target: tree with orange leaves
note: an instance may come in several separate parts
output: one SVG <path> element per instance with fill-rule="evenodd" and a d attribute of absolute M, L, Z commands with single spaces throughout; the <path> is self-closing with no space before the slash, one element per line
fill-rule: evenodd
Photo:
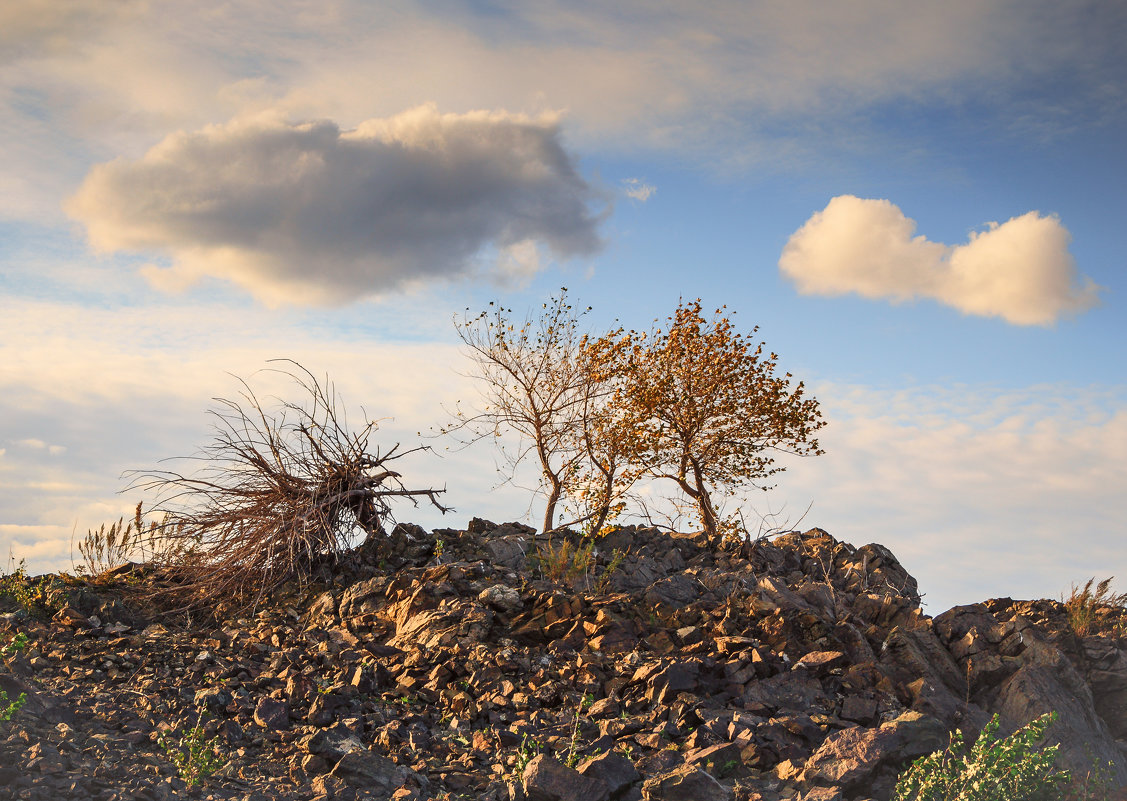
<path fill-rule="evenodd" d="M 589 344 L 607 375 L 614 375 L 615 389 L 609 404 L 615 411 L 614 447 L 647 475 L 675 482 L 695 506 L 703 530 L 712 537 L 723 528 L 712 497 L 717 488 L 737 489 L 758 482 L 785 469 L 775 463 L 774 454 L 821 455 L 814 433 L 824 425 L 816 399 L 806 397 L 802 381 L 792 388 L 790 374 L 776 375 L 778 356 L 753 341 L 758 326 L 747 335 L 736 332 L 722 307 L 709 319 L 704 318 L 700 299 L 680 304 L 664 329 L 656 328 L 649 334 L 617 331 Z"/>

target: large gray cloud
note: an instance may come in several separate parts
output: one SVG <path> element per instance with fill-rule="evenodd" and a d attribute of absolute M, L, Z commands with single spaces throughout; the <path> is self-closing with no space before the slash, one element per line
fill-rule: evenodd
<path fill-rule="evenodd" d="M 371 119 L 346 132 L 330 121 L 295 124 L 272 117 L 259 117 L 172 135 L 136 160 L 120 159 L 92 168 L 67 210 L 86 225 L 91 244 L 102 251 L 155 251 L 171 257 L 171 269 L 149 268 L 150 277 L 166 286 L 184 285 L 206 275 L 234 281 L 267 302 L 332 303 L 439 279 L 482 272 L 504 278 L 537 270 L 541 246 L 563 259 L 597 252 L 600 193 L 581 178 L 553 120 L 499 112 L 443 114 L 428 104 L 389 118 Z"/>

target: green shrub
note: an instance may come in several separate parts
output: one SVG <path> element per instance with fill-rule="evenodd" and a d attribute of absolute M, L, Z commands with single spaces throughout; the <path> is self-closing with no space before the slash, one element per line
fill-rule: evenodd
<path fill-rule="evenodd" d="M 27 698 L 26 693 L 21 693 L 19 697 L 14 701 L 10 702 L 6 692 L 0 689 L 0 722 L 8 722 L 23 706 L 26 702 Z"/>
<path fill-rule="evenodd" d="M 28 639 L 26 633 L 18 632 L 10 643 L 0 648 L 0 659 L 6 659 L 17 652 L 21 652 L 27 647 Z"/>
<path fill-rule="evenodd" d="M 37 617 L 51 617 L 67 604 L 67 586 L 58 576 L 46 575 L 33 580 L 26 573 L 25 560 L 21 560 L 18 566 L 9 573 L 0 575 L 0 598 L 8 598 L 14 601 L 20 608 Z"/>
<path fill-rule="evenodd" d="M 179 744 L 173 744 L 166 733 L 161 733 L 158 737 L 157 743 L 177 769 L 179 777 L 191 788 L 223 767 L 227 760 L 219 752 L 217 747 L 218 737 L 205 741 L 204 730 L 197 719 L 197 725 L 179 736 Z"/>
<path fill-rule="evenodd" d="M 916 761 L 900 776 L 893 795 L 893 801 L 1058 801 L 1065 798 L 1065 789 L 1072 779 L 1069 773 L 1055 768 L 1058 746 L 1039 747 L 1047 729 L 1057 718 L 1056 713 L 1049 713 L 1034 720 L 1007 738 L 997 739 L 998 715 L 985 726 L 974 745 L 966 749 L 961 731 L 953 733 L 948 747 Z"/>

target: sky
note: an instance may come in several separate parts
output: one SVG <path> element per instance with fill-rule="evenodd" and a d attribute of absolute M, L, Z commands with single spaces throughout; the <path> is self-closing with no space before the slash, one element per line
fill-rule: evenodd
<path fill-rule="evenodd" d="M 775 489 L 728 498 L 753 529 L 821 527 L 845 542 L 886 544 L 918 579 L 929 613 L 993 597 L 1057 597 L 1091 577 L 1127 576 L 1127 306 L 1127 5 L 1036 0 L 905 2 L 520 3 L 319 1 L 12 0 L 0 8 L 0 550 L 35 573 L 71 568 L 76 539 L 145 501 L 122 474 L 174 465 L 210 442 L 214 397 L 236 398 L 244 378 L 263 396 L 294 397 L 267 360 L 286 357 L 333 381 L 346 408 L 382 422 L 373 444 L 433 447 L 397 462 L 409 485 L 444 487 L 451 514 L 399 506 L 397 516 L 429 527 L 461 527 L 471 518 L 537 521 L 542 509 L 526 475 L 503 485 L 487 444 L 459 450 L 433 434 L 455 406 L 480 397 L 452 320 L 496 300 L 520 316 L 566 286 L 594 330 L 649 327 L 687 298 L 729 310 L 739 328 L 757 333 L 818 400 L 826 420 L 819 458 L 781 458 Z"/>

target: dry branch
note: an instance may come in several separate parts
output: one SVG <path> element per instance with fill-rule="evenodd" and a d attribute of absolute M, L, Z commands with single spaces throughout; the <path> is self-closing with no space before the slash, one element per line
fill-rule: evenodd
<path fill-rule="evenodd" d="M 294 380 L 306 394 L 306 404 L 278 399 L 278 409 L 268 410 L 243 378 L 239 401 L 216 397 L 217 406 L 208 412 L 214 417 L 215 439 L 190 460 L 200 462 L 199 470 L 189 473 L 167 470 L 135 472 L 130 488 L 156 492 L 159 510 L 168 515 L 159 535 L 164 536 L 162 568 L 175 580 L 167 591 L 187 608 L 222 600 L 252 605 L 290 579 L 307 580 L 319 563 L 335 563 L 360 534 L 384 536 L 384 522 L 392 520 L 391 500 L 425 498 L 443 512 L 448 511 L 437 499 L 444 489 L 409 489 L 389 463 L 426 448 L 370 450 L 369 439 L 379 424 L 366 418 L 359 430 L 350 430 L 332 382 L 322 383 L 297 362 L 287 361 L 293 368 L 273 370 Z"/>

